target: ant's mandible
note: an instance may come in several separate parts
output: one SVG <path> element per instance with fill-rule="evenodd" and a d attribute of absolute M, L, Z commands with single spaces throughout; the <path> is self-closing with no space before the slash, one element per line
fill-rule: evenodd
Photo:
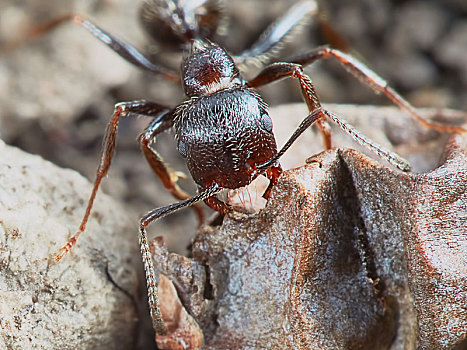
<path fill-rule="evenodd" d="M 115 104 L 113 115 L 106 129 L 101 157 L 92 193 L 78 231 L 58 253 L 55 258 L 59 260 L 70 250 L 85 229 L 99 185 L 109 169 L 115 147 L 119 118 L 142 115 L 152 117 L 152 121 L 138 139 L 142 151 L 148 162 L 165 187 L 180 202 L 151 211 L 140 220 L 139 231 L 140 247 L 146 275 L 149 304 L 154 328 L 159 335 L 167 332 L 159 307 L 156 279 L 145 228 L 152 222 L 183 207 L 193 205 L 201 222 L 204 216 L 198 202 L 202 200 L 214 210 L 226 214 L 232 209 L 215 195 L 223 189 L 236 189 L 247 185 L 261 174 L 271 181 L 263 196 L 268 198 L 282 171 L 279 160 L 299 135 L 315 123 L 323 136 L 325 148 L 331 148 L 331 139 L 327 119 L 337 124 L 356 140 L 403 171 L 410 171 L 410 164 L 401 157 L 368 139 L 337 115 L 323 108 L 311 80 L 303 71 L 303 67 L 323 58 L 336 58 L 349 72 L 376 92 L 384 94 L 423 126 L 442 132 L 467 132 L 463 127 L 442 125 L 427 121 L 380 77 L 356 59 L 341 51 L 324 46 L 278 63 L 267 64 L 285 39 L 308 17 L 315 15 L 318 10 L 315 0 L 302 1 L 293 6 L 284 16 L 270 26 L 251 48 L 238 55 L 230 55 L 226 50 L 210 40 L 214 37 L 223 14 L 222 0 L 187 1 L 169 0 L 147 0 L 142 6 L 140 16 L 146 30 L 152 37 L 168 44 L 181 46 L 187 50 L 187 55 L 182 65 L 181 81 L 177 73 L 148 59 L 131 45 L 111 35 L 82 16 L 73 14 L 62 17 L 32 32 L 28 37 L 40 35 L 64 22 L 71 21 L 85 29 L 127 61 L 143 69 L 182 84 L 187 100 L 173 109 L 158 103 L 140 100 Z M 286 77 L 297 79 L 310 112 L 280 151 L 278 151 L 266 105 L 255 88 Z M 151 146 L 158 134 L 173 127 L 175 131 L 177 147 L 198 187 L 198 195 L 191 197 L 177 185 L 177 175 L 167 167 L 160 156 Z M 242 78 L 238 66 L 252 60 L 264 67 L 254 79 L 247 81 Z"/>

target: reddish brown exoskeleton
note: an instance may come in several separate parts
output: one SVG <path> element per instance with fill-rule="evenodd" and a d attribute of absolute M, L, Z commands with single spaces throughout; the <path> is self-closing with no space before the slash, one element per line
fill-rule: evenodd
<path fill-rule="evenodd" d="M 304 20 L 317 12 L 317 5 L 313 0 L 299 2 L 269 28 L 251 48 L 238 55 L 231 55 L 223 48 L 211 41 L 224 15 L 222 0 L 188 1 L 183 2 L 164 0 L 148 0 L 142 5 L 141 18 L 148 33 L 155 38 L 185 48 L 187 55 L 182 65 L 181 79 L 176 72 L 151 61 L 129 44 L 113 36 L 80 15 L 67 15 L 35 31 L 34 35 L 43 33 L 63 22 L 71 21 L 84 28 L 127 61 L 141 68 L 182 84 L 188 100 L 173 108 L 155 102 L 139 101 L 117 103 L 105 133 L 101 157 L 92 193 L 79 230 L 55 256 L 58 261 L 70 250 L 86 227 L 99 185 L 109 169 L 115 147 L 118 125 L 121 117 L 144 115 L 153 119 L 138 139 L 146 159 L 163 184 L 180 202 L 151 211 L 140 220 L 139 230 L 141 251 L 146 275 L 149 302 L 154 329 L 164 335 L 166 329 L 160 313 L 156 281 L 145 229 L 152 222 L 180 208 L 193 205 L 201 222 L 203 216 L 199 201 L 203 200 L 216 211 L 226 214 L 232 209 L 215 195 L 223 189 L 236 189 L 247 185 L 260 175 L 264 175 L 271 181 L 263 197 L 268 198 L 282 171 L 279 160 L 298 136 L 315 123 L 322 134 L 326 148 L 332 147 L 327 119 L 340 126 L 358 141 L 403 171 L 410 171 L 409 163 L 397 155 L 369 140 L 338 116 L 322 107 L 311 80 L 303 71 L 303 67 L 323 58 L 336 58 L 347 70 L 378 93 L 382 93 L 424 126 L 442 132 L 466 132 L 464 128 L 431 123 L 422 118 L 410 104 L 386 84 L 384 80 L 360 62 L 343 52 L 329 47 L 320 47 L 282 62 L 268 64 L 277 48 Z M 298 80 L 309 113 L 282 149 L 278 152 L 266 104 L 254 88 L 288 77 Z M 192 198 L 177 185 L 177 175 L 169 169 L 151 145 L 159 133 L 174 127 L 179 152 L 184 157 L 192 177 L 198 186 L 199 194 Z M 265 66 L 254 79 L 247 81 L 242 78 L 238 65 L 253 60 Z"/>

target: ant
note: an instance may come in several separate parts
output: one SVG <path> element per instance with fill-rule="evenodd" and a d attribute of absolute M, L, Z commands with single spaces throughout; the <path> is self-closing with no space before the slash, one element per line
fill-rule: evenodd
<path fill-rule="evenodd" d="M 311 80 L 303 71 L 303 67 L 321 59 L 333 58 L 342 64 L 346 70 L 377 93 L 382 93 L 423 126 L 441 132 L 467 132 L 466 128 L 437 124 L 426 120 L 379 76 L 362 63 L 346 53 L 328 46 L 322 46 L 281 62 L 269 63 L 282 44 L 306 18 L 316 15 L 319 9 L 315 0 L 300 1 L 269 27 L 252 47 L 237 55 L 232 55 L 212 40 L 217 32 L 223 15 L 223 5 L 221 0 L 188 1 L 168 0 L 146 0 L 141 7 L 140 17 L 147 32 L 162 43 L 180 46 L 186 53 L 181 68 L 181 76 L 174 71 L 149 59 L 134 47 L 110 34 L 81 15 L 69 14 L 36 29 L 29 37 L 43 34 L 62 23 L 71 21 L 83 28 L 131 64 L 181 85 L 187 97 L 186 101 L 175 107 L 166 106 L 159 103 L 142 100 L 117 103 L 104 135 L 102 152 L 92 192 L 79 229 L 55 257 L 58 262 L 75 245 L 80 234 L 85 230 L 99 185 L 108 172 L 114 152 L 120 117 L 149 116 L 152 120 L 137 140 L 146 159 L 165 187 L 180 202 L 152 210 L 139 220 L 139 241 L 147 282 L 149 306 L 154 328 L 158 334 L 165 334 L 167 330 L 160 312 L 156 280 L 146 232 L 148 225 L 158 219 L 186 206 L 193 206 L 201 223 L 204 213 L 198 202 L 202 201 L 219 213 L 228 215 L 233 209 L 216 196 L 222 189 L 236 189 L 247 185 L 260 175 L 266 176 L 270 183 L 262 197 L 268 199 L 282 172 L 280 158 L 304 131 L 315 123 L 322 135 L 325 149 L 331 148 L 331 137 L 328 119 L 337 124 L 356 140 L 402 171 L 410 171 L 410 164 L 403 158 L 368 139 L 339 116 L 323 108 Z M 254 89 L 284 78 L 297 79 L 309 112 L 282 148 L 278 151 L 266 103 Z M 157 135 L 174 127 L 178 151 L 185 160 L 192 177 L 198 187 L 198 194 L 192 198 L 178 186 L 176 173 L 166 166 L 162 158 L 152 147 Z M 238 68 L 253 61 L 264 68 L 251 80 L 244 80 Z"/>

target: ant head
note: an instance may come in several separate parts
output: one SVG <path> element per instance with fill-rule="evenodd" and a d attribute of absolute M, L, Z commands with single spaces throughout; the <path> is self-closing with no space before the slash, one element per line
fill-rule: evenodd
<path fill-rule="evenodd" d="M 184 61 L 182 70 L 183 72 L 183 84 L 186 95 L 190 97 L 195 96 L 199 96 L 215 92 L 236 85 L 241 85 L 243 82 L 238 69 L 230 55 L 220 47 L 212 43 L 206 42 L 199 40 L 194 40 L 192 44 L 191 51 L 187 58 Z"/>

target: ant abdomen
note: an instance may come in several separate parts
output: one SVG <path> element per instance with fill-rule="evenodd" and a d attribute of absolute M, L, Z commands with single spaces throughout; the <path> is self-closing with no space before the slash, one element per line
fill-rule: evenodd
<path fill-rule="evenodd" d="M 208 39 L 213 39 L 219 28 L 225 20 L 225 9 L 220 0 L 189 1 L 159 0 L 147 0 L 142 3 L 140 11 L 140 19 L 143 27 L 150 36 L 156 41 L 163 44 L 165 48 L 170 48 L 177 49 L 194 39 L 200 37 Z"/>

